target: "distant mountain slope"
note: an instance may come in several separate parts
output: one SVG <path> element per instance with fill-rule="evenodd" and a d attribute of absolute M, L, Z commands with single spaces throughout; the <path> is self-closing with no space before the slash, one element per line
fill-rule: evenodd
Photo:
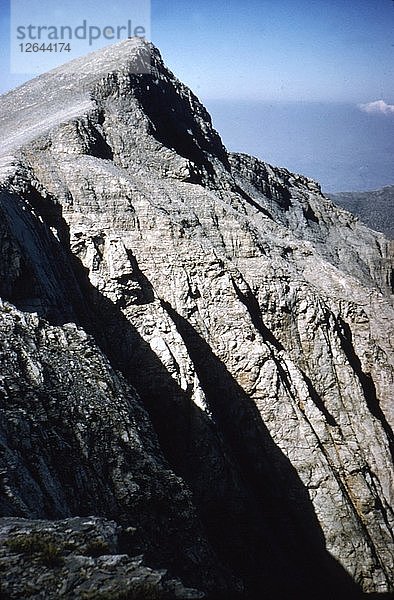
<path fill-rule="evenodd" d="M 382 232 L 391 239 L 394 239 L 394 185 L 390 185 L 377 190 L 366 192 L 342 192 L 328 195 L 334 202 L 358 216 L 364 223 L 373 229 Z"/>

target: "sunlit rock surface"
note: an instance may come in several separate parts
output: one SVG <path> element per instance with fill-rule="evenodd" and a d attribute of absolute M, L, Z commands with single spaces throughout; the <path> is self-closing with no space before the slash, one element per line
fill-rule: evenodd
<path fill-rule="evenodd" d="M 58 519 L 94 515 L 137 529 L 124 553 L 144 555 L 145 564 L 213 597 L 353 598 L 364 592 L 392 591 L 393 560 L 393 353 L 392 258 L 389 241 L 325 198 L 316 182 L 245 155 L 227 153 L 200 101 L 166 69 L 157 50 L 138 40 L 128 40 L 45 74 L 0 98 L 1 125 L 0 186 L 0 293 L 4 301 L 0 311 L 1 359 L 1 514 L 7 517 Z M 136 63 L 151 63 L 151 74 L 136 74 Z"/>

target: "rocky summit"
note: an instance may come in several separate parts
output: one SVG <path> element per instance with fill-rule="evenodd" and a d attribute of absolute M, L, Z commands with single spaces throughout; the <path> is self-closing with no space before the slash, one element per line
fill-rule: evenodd
<path fill-rule="evenodd" d="M 393 403 L 393 243 L 323 196 L 319 183 L 244 155 L 227 152 L 206 111 L 194 94 L 166 68 L 156 48 L 139 39 L 130 39 L 59 67 L 0 97 L 0 398 L 0 577 L 2 598 L 58 599 L 209 598 L 333 600 L 387 596 L 393 589 Z"/>

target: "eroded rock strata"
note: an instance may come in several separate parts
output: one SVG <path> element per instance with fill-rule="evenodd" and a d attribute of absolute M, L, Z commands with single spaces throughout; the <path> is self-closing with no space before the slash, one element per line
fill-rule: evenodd
<path fill-rule="evenodd" d="M 51 531 L 76 517 L 116 521 L 111 527 L 134 532 L 108 554 L 119 557 L 100 566 L 77 549 L 78 560 L 62 552 L 59 578 L 51 593 L 61 595 L 69 563 L 71 581 L 77 560 L 90 569 L 92 586 L 71 587 L 71 598 L 99 592 L 97 569 L 112 572 L 109 593 L 134 594 L 131 574 L 142 562 L 164 597 L 357 598 L 362 593 L 389 592 L 393 585 L 393 408 L 390 395 L 393 384 L 392 248 L 389 241 L 325 198 L 316 182 L 245 155 L 227 153 L 200 101 L 165 67 L 157 50 L 139 40 L 128 40 L 45 74 L 0 98 L 2 147 L 0 159 L 0 222 L 1 448 L 0 531 L 17 536 L 26 526 Z M 9 598 L 17 598 L 21 565 L 37 564 L 15 545 L 4 544 L 0 559 L 13 567 L 4 583 Z M 138 74 L 136 65 L 150 63 L 150 74 Z M 117 588 L 119 577 L 130 586 Z"/>

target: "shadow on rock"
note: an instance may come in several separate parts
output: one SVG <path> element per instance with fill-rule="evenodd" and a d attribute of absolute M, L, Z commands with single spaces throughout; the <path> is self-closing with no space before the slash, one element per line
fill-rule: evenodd
<path fill-rule="evenodd" d="M 223 565 L 227 565 L 235 576 L 242 578 L 246 586 L 245 598 L 286 598 L 311 600 L 317 597 L 328 600 L 359 598 L 360 591 L 345 571 L 327 552 L 322 532 L 306 489 L 291 463 L 273 441 L 255 405 L 234 379 L 212 349 L 187 320 L 177 313 L 169 303 L 162 301 L 161 306 L 174 323 L 186 346 L 208 401 L 212 417 L 195 405 L 191 397 L 192 390 L 181 388 L 118 306 L 91 285 L 86 269 L 67 247 L 52 236 L 50 245 L 41 250 L 47 252 L 50 247 L 52 259 L 65 261 L 70 283 L 75 282 L 76 289 L 69 291 L 68 297 L 74 304 L 64 317 L 63 322 L 69 320 L 71 314 L 77 315 L 76 321 L 92 335 L 115 369 L 120 371 L 136 389 L 148 412 L 159 439 L 161 448 L 170 466 L 189 486 L 208 540 Z M 196 585 L 199 577 L 173 564 L 173 569 L 186 583 Z M 50 311 L 42 316 L 58 324 L 62 323 L 61 310 L 57 310 L 55 317 Z M 67 223 L 57 214 L 57 228 L 66 231 Z M 150 300 L 154 297 L 144 276 L 143 286 Z M 147 550 L 147 560 L 157 560 Z M 113 513 L 99 516 L 117 518 Z M 22 252 L 28 255 L 29 248 L 22 248 Z M 46 236 L 51 236 L 48 226 Z"/>

